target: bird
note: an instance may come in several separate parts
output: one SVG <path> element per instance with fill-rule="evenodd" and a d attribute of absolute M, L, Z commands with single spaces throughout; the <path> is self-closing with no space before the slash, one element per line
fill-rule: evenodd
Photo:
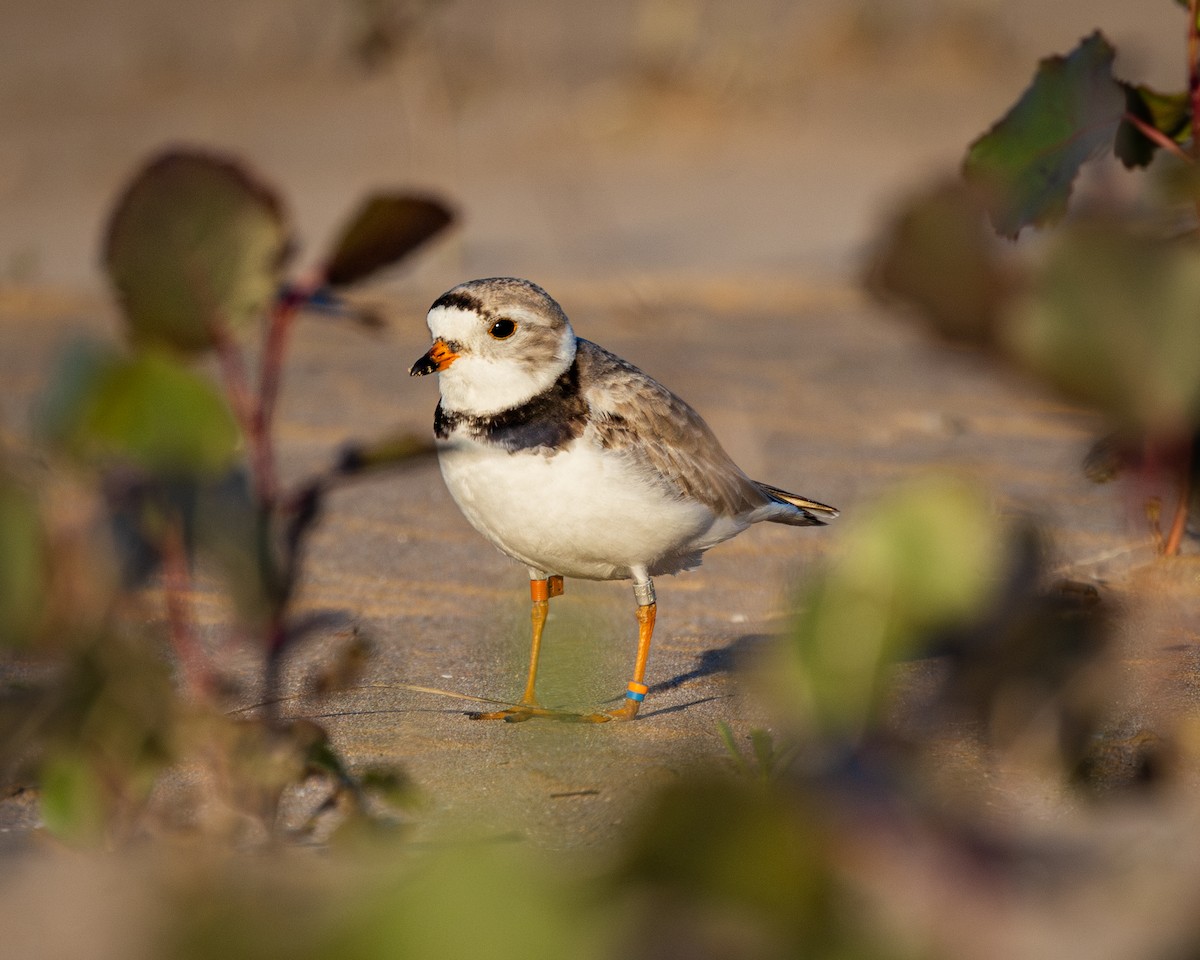
<path fill-rule="evenodd" d="M 426 317 L 433 344 L 410 368 L 412 378 L 437 373 L 440 393 L 433 426 L 440 468 L 447 488 L 468 522 L 500 551 L 527 567 L 530 582 L 532 641 L 526 686 L 520 701 L 501 710 L 468 714 L 474 718 L 520 722 L 536 717 L 597 723 L 634 720 L 649 690 L 645 680 L 657 609 L 653 578 L 698 567 L 703 552 L 761 521 L 816 527 L 839 515 L 837 508 L 749 478 L 731 459 L 700 415 L 674 393 L 641 370 L 593 342 L 577 337 L 563 307 L 536 283 L 512 276 L 462 282 L 435 299 Z M 633 672 L 620 707 L 580 714 L 544 707 L 536 695 L 538 663 L 550 599 L 563 594 L 564 578 L 632 581 L 639 630 Z"/>

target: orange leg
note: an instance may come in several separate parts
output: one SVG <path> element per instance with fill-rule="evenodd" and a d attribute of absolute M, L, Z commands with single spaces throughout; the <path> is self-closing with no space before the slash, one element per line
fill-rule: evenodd
<path fill-rule="evenodd" d="M 563 594 L 563 577 L 553 576 L 547 579 L 530 581 L 531 601 L 532 640 L 527 684 L 519 706 L 492 712 L 467 714 L 470 718 L 481 720 L 504 720 L 508 722 L 522 722 L 536 716 L 554 717 L 558 712 L 544 709 L 538 704 L 535 690 L 542 637 L 549 607 L 549 598 Z"/>
<path fill-rule="evenodd" d="M 656 618 L 656 603 L 652 583 L 648 580 L 643 584 L 635 584 L 635 594 L 639 601 L 636 613 L 638 624 L 638 643 L 633 678 L 628 685 L 624 703 L 620 707 L 594 714 L 586 715 L 581 719 L 587 722 L 607 722 L 613 720 L 633 720 L 636 716 L 648 690 L 644 681 Z"/>

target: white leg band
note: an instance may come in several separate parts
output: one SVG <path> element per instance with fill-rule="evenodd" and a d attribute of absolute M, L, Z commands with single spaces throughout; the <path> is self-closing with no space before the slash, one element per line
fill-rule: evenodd
<path fill-rule="evenodd" d="M 635 598 L 639 606 L 648 606 L 656 603 L 655 593 L 653 584 L 651 580 L 643 582 L 635 582 L 633 587 Z"/>

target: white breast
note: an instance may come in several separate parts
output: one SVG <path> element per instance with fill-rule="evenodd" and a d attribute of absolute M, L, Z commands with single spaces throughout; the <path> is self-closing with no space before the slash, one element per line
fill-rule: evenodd
<path fill-rule="evenodd" d="M 546 573 L 597 580 L 629 578 L 634 567 L 674 572 L 682 558 L 737 533 L 746 523 L 717 518 L 702 504 L 673 497 L 634 468 L 628 458 L 599 447 L 587 434 L 553 455 L 530 450 L 514 453 L 457 435 L 438 445 L 440 465 L 447 487 L 470 523 L 507 555 Z"/>

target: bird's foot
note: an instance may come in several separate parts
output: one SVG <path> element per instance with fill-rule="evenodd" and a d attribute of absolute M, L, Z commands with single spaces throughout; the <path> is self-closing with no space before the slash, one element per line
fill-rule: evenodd
<path fill-rule="evenodd" d="M 467 712 L 467 718 L 474 720 L 500 720 L 510 723 L 517 723 L 526 721 L 536 716 L 541 716 L 549 712 L 535 703 L 524 703 L 500 710 L 487 712 Z"/>
<path fill-rule="evenodd" d="M 522 704 L 492 712 L 471 712 L 466 714 L 470 720 L 501 720 L 508 723 L 519 723 L 537 718 L 569 723 L 606 723 L 612 721 L 631 721 L 637 716 L 639 703 L 628 699 L 623 706 L 609 710 L 592 713 L 579 713 L 542 707 L 534 703 Z"/>
<path fill-rule="evenodd" d="M 578 722 L 593 723 L 604 723 L 612 721 L 631 721 L 636 718 L 640 704 L 636 701 L 626 700 L 623 706 L 609 710 L 588 714 L 579 715 Z"/>
<path fill-rule="evenodd" d="M 591 714 L 587 714 L 580 717 L 581 722 L 602 723 L 613 721 L 631 721 L 635 719 L 649 689 L 641 680 L 632 680 L 628 685 L 624 700 L 621 706 L 616 708 Z M 649 618 L 653 620 L 652 611 Z M 639 608 L 639 613 L 645 608 Z"/>
<path fill-rule="evenodd" d="M 535 718 L 574 722 L 580 720 L 580 715 L 575 713 L 543 707 L 534 702 L 523 702 L 517 705 L 496 711 L 486 712 L 470 712 L 466 714 L 469 719 L 476 720 L 501 720 L 508 723 L 521 723 Z"/>

